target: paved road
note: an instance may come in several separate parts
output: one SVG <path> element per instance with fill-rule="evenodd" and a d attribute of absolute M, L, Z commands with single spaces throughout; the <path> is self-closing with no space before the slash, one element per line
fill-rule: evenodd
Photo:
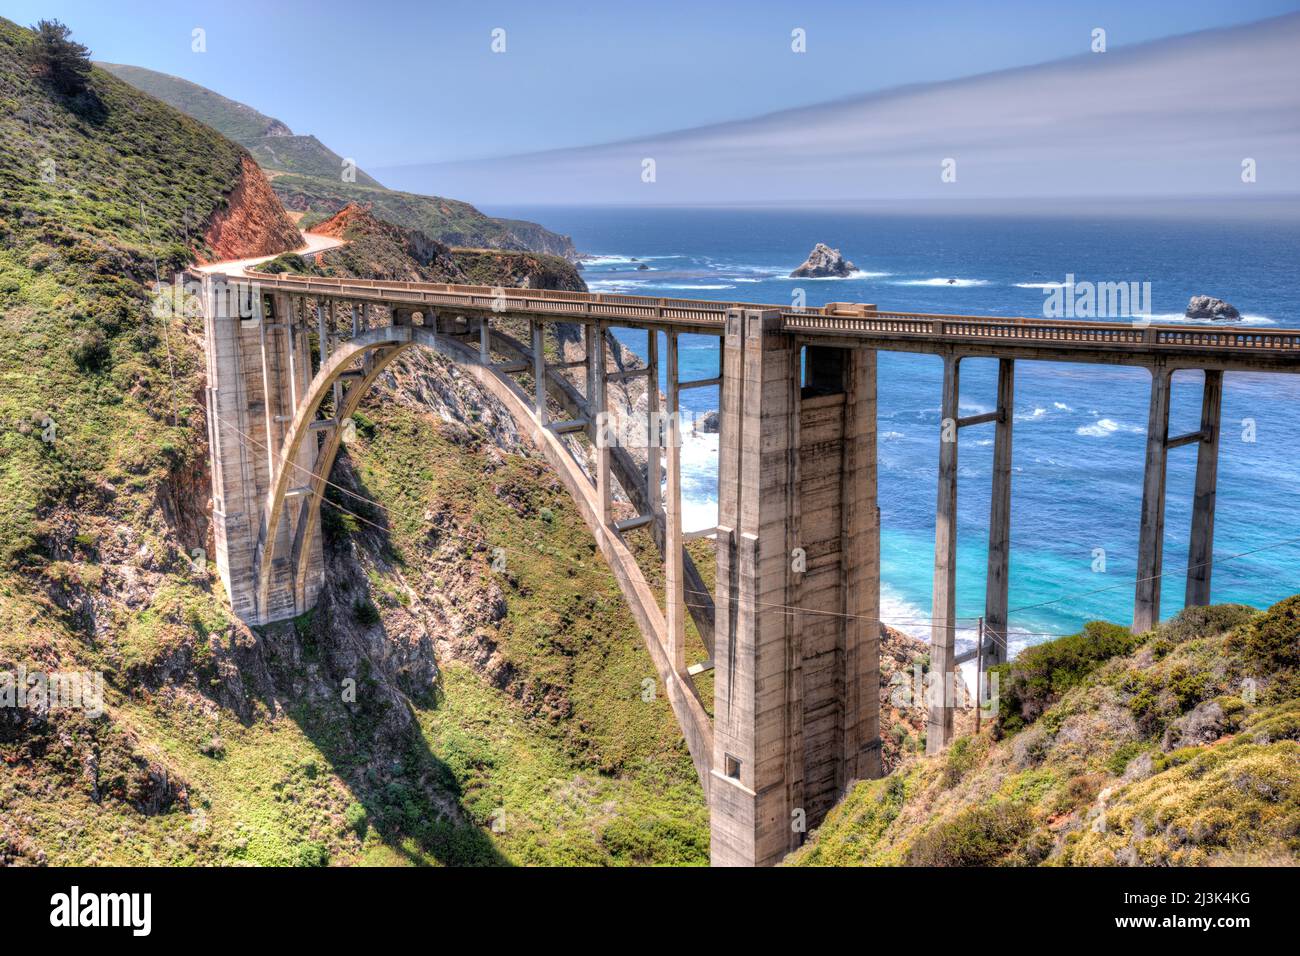
<path fill-rule="evenodd" d="M 197 271 L 207 273 L 238 274 L 251 267 L 275 259 L 281 252 L 272 255 L 236 260 L 230 260 L 192 267 Z M 309 233 L 302 233 L 306 245 L 293 251 L 301 255 L 310 255 L 343 245 L 347 240 Z"/>

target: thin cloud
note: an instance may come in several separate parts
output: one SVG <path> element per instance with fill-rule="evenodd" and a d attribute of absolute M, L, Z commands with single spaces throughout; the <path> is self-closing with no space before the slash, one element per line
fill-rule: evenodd
<path fill-rule="evenodd" d="M 739 121 L 617 143 L 485 160 L 401 167 L 376 171 L 397 186 L 484 202 L 728 202 L 792 200 L 1234 195 L 1248 188 L 1257 193 L 1300 194 L 1300 13 L 1283 17 L 954 81 L 903 88 Z M 1242 184 L 1241 163 L 1255 160 L 1258 183 Z M 941 162 L 956 159 L 956 183 L 941 182 Z M 642 161 L 655 160 L 655 182 L 642 182 Z"/>

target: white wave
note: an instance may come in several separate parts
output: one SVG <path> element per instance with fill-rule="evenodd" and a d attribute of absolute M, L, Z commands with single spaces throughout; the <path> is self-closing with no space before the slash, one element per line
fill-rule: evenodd
<path fill-rule="evenodd" d="M 644 282 L 643 287 L 659 289 L 688 290 L 722 290 L 735 288 L 735 286 L 730 284 L 704 284 Z"/>
<path fill-rule="evenodd" d="M 1152 322 L 1159 323 L 1202 325 L 1218 327 L 1228 330 L 1250 326 L 1264 326 L 1277 324 L 1274 319 L 1261 315 L 1244 314 L 1239 320 L 1222 320 L 1189 318 L 1181 313 L 1154 313 L 1148 316 L 1132 317 L 1136 323 L 1146 318 Z"/>
<path fill-rule="evenodd" d="M 1074 411 L 1071 407 L 1064 403 L 1060 402 L 1054 402 L 1054 407 L 1059 410 L 1068 411 Z"/>
<path fill-rule="evenodd" d="M 889 441 L 897 440 L 906 437 L 904 433 L 896 431 L 888 431 L 881 434 L 880 437 L 882 440 Z"/>
<path fill-rule="evenodd" d="M 1143 428 L 1122 423 L 1107 418 L 1103 418 L 1090 425 L 1082 426 L 1076 429 L 1076 434 L 1085 437 L 1107 437 L 1118 432 L 1133 433 L 1143 433 Z"/>
<path fill-rule="evenodd" d="M 657 260 L 682 258 L 680 255 L 634 256 L 619 254 L 608 254 L 606 255 L 592 255 L 579 260 L 585 265 L 612 265 L 629 264 Z"/>
<path fill-rule="evenodd" d="M 905 286 L 949 287 L 962 288 L 988 285 L 988 280 L 980 279 L 957 279 L 940 277 L 920 280 L 902 280 L 896 281 L 890 284 Z"/>
<path fill-rule="evenodd" d="M 624 279 L 587 279 L 588 290 L 594 291 L 623 292 L 644 289 L 648 284 L 647 280 Z"/>
<path fill-rule="evenodd" d="M 1013 416 L 1015 421 L 1031 421 L 1038 420 L 1046 416 L 1049 413 L 1045 407 L 1036 407 L 1032 413 L 1022 413 Z"/>
<path fill-rule="evenodd" d="M 858 279 L 889 277 L 893 273 L 885 272 L 876 272 L 856 270 L 845 276 L 799 277 L 786 274 L 774 276 L 772 278 L 781 278 L 793 281 L 838 281 Z"/>
<path fill-rule="evenodd" d="M 1014 283 L 1014 287 L 1028 289 L 1043 289 L 1072 288 L 1071 284 L 1059 282 L 1040 282 L 1036 283 Z"/>
<path fill-rule="evenodd" d="M 691 429 L 684 432 L 681 453 L 681 470 L 683 487 L 682 502 L 682 522 L 684 531 L 702 530 L 715 527 L 718 522 L 718 506 L 717 487 L 719 434 L 702 432 Z"/>

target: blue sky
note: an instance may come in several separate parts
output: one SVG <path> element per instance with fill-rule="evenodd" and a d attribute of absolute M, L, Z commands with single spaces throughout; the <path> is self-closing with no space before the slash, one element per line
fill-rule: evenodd
<path fill-rule="evenodd" d="M 882 2 L 626 2 L 273 2 L 167 3 L 4 0 L 2 15 L 27 26 L 43 16 L 62 19 L 99 59 L 133 64 L 183 76 L 285 121 L 298 133 L 313 133 L 335 150 L 373 168 L 511 154 L 596 143 L 734 119 L 909 83 L 939 80 L 1086 53 L 1093 27 L 1104 27 L 1112 47 L 1179 33 L 1254 20 L 1299 9 L 1300 0 L 1101 0 L 1067 4 L 1037 0 L 934 0 L 921 4 Z M 807 54 L 790 53 L 790 33 L 796 26 L 807 31 Z M 491 53 L 491 30 L 506 29 L 506 53 Z M 191 30 L 206 30 L 207 53 L 191 52 Z"/>

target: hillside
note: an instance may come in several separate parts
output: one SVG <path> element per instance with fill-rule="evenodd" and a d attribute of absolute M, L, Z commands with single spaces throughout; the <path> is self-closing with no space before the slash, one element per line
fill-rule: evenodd
<path fill-rule="evenodd" d="M 349 276 L 388 280 L 450 282 L 578 291 L 586 291 L 585 283 L 571 261 L 555 256 L 516 251 L 452 249 L 417 230 L 404 228 L 376 218 L 370 208 L 350 204 L 310 229 L 312 233 L 346 239 L 348 244 L 308 258 L 288 254 L 264 267 L 269 272 L 289 271 L 326 276 Z"/>
<path fill-rule="evenodd" d="M 536 252 L 572 258 L 577 254 L 570 238 L 553 233 L 534 223 L 488 218 L 470 204 L 454 200 L 345 183 L 338 180 L 284 173 L 273 178 L 273 186 L 287 209 L 307 214 L 303 219 L 304 226 L 332 215 L 350 203 L 370 206 L 379 218 L 409 229 L 417 230 L 450 246 L 475 247 Z"/>
<path fill-rule="evenodd" d="M 253 631 L 230 618 L 211 564 L 201 322 L 184 311 L 155 310 L 146 291 L 155 276 L 216 252 L 206 239 L 215 221 L 232 244 L 285 220 L 272 208 L 270 225 L 230 214 L 253 208 L 235 195 L 248 184 L 244 149 L 111 76 L 94 69 L 86 93 L 65 98 L 31 73 L 23 54 L 31 34 L 0 19 L 0 308 L 5 333 L 0 350 L 0 439 L 0 673 L 102 675 L 102 707 L 50 708 L 48 699 L 0 709 L 0 864 L 698 863 L 707 860 L 707 820 L 697 781 L 665 700 L 641 700 L 641 680 L 654 669 L 576 510 L 491 399 L 429 357 L 396 368 L 358 417 L 358 439 L 333 479 L 375 503 L 336 500 L 325 509 L 328 600 L 296 621 Z M 488 570 L 491 546 L 529 542 L 533 558 L 500 574 Z M 354 701 L 339 693 L 348 677 L 358 685 Z"/>
<path fill-rule="evenodd" d="M 1143 636 L 1112 625 L 1091 624 L 1082 634 L 1030 648 L 1001 670 L 1000 713 L 992 732 L 959 738 L 943 756 L 906 760 L 893 776 L 857 785 L 789 862 L 798 865 L 1172 865 L 1295 864 L 1300 861 L 1300 602 L 1297 595 L 1262 613 L 1237 605 L 1189 609 Z"/>
<path fill-rule="evenodd" d="M 307 175 L 338 178 L 343 167 L 343 159 L 312 136 L 296 136 L 287 125 L 254 109 L 184 79 L 135 66 L 98 62 L 98 66 L 214 129 L 248 149 L 262 167 L 269 170 L 299 172 Z M 357 168 L 356 181 L 364 185 L 380 187 L 379 181 Z"/>
<path fill-rule="evenodd" d="M 532 222 L 488 217 L 467 202 L 389 190 L 358 168 L 354 184 L 342 181 L 342 159 L 313 136 L 294 135 L 287 124 L 189 81 L 143 68 L 105 63 L 99 65 L 149 94 L 160 99 L 248 148 L 260 165 L 270 173 L 274 188 L 288 210 L 305 213 L 304 226 L 333 215 L 351 202 L 370 205 L 378 217 L 393 224 L 418 231 L 447 245 L 536 252 L 572 258 L 577 254 L 571 240 Z"/>

